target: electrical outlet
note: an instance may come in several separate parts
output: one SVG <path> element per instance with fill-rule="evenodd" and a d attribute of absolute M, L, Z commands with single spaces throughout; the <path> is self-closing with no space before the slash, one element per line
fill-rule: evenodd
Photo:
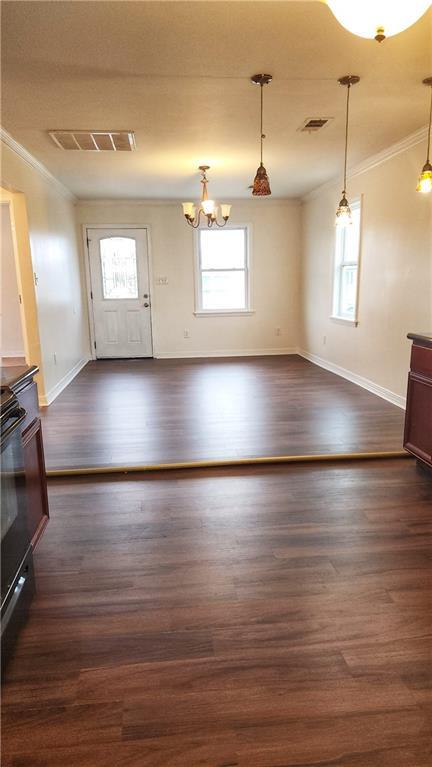
<path fill-rule="evenodd" d="M 183 335 L 185 339 L 188 339 L 190 337 L 189 334 L 189 330 L 185 329 L 184 330 Z"/>
<path fill-rule="evenodd" d="M 276 336 L 280 336 L 281 334 L 281 328 L 276 326 L 275 331 Z"/>

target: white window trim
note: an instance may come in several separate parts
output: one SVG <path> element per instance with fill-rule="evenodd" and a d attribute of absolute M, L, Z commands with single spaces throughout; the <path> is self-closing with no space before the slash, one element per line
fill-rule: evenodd
<path fill-rule="evenodd" d="M 358 198 L 353 200 L 351 204 L 351 208 L 358 207 L 360 211 L 359 249 L 357 262 L 344 262 L 344 266 L 357 266 L 356 300 L 354 317 L 349 317 L 342 314 L 340 315 L 335 313 L 335 302 L 336 280 L 340 283 L 340 276 L 338 280 L 336 269 L 336 237 L 332 262 L 332 282 L 331 305 L 330 319 L 339 324 L 344 324 L 357 327 L 359 323 L 358 315 L 359 305 L 360 272 L 361 268 L 362 238 L 363 206 L 363 194 Z"/>
<path fill-rule="evenodd" d="M 242 229 L 246 231 L 246 265 L 245 269 L 246 291 L 246 307 L 243 309 L 225 309 L 207 310 L 202 308 L 202 290 L 200 260 L 199 235 L 199 231 L 205 230 L 207 227 L 201 227 L 195 231 L 194 244 L 194 271 L 195 293 L 195 308 L 194 315 L 198 317 L 227 316 L 249 316 L 255 313 L 252 306 L 251 252 L 251 243 L 252 237 L 251 224 L 236 224 L 226 225 L 225 229 Z M 238 269 L 226 270 L 225 271 L 244 271 Z"/>

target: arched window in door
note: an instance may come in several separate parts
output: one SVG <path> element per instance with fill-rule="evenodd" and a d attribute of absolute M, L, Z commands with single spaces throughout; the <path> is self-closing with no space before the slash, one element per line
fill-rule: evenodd
<path fill-rule="evenodd" d="M 136 242 L 134 238 L 118 237 L 105 238 L 100 240 L 100 252 L 102 279 L 102 290 L 104 299 L 138 299 L 138 274 L 137 265 Z"/>

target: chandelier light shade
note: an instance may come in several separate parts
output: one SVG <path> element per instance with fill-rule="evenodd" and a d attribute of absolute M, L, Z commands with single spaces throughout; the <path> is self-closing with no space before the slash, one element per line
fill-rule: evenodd
<path fill-rule="evenodd" d="M 339 84 L 347 88 L 346 110 L 345 129 L 344 163 L 344 171 L 342 197 L 339 203 L 336 213 L 336 225 L 342 227 L 349 225 L 352 223 L 350 206 L 346 195 L 347 177 L 347 166 L 348 144 L 350 94 L 351 87 L 359 82 L 360 78 L 356 75 L 348 75 L 338 79 Z"/>
<path fill-rule="evenodd" d="M 386 37 L 398 34 L 412 25 L 424 14 L 431 4 L 430 0 L 326 0 L 327 4 L 340 24 L 353 34 L 361 37 L 374 39 L 381 43 Z"/>
<path fill-rule="evenodd" d="M 268 74 L 257 74 L 251 77 L 251 82 L 260 86 L 260 164 L 256 172 L 252 188 L 252 196 L 266 196 L 271 195 L 270 183 L 266 169 L 263 164 L 263 142 L 265 138 L 265 134 L 263 132 L 263 87 L 272 81 L 272 76 Z"/>
<path fill-rule="evenodd" d="M 198 167 L 201 172 L 202 195 L 200 203 L 196 205 L 192 202 L 186 202 L 182 203 L 183 213 L 188 224 L 194 228 L 198 228 L 201 222 L 201 215 L 207 219 L 207 225 L 210 229 L 214 224 L 220 228 L 225 226 L 230 216 L 231 204 L 221 204 L 221 216 L 224 223 L 220 223 L 217 219 L 218 213 L 218 207 L 214 201 L 208 198 L 208 180 L 206 174 L 211 166 L 203 165 Z"/>
<path fill-rule="evenodd" d="M 426 194 L 432 192 L 432 165 L 430 161 L 431 125 L 432 127 L 432 77 L 429 77 L 423 80 L 423 84 L 430 87 L 431 94 L 430 99 L 429 118 L 426 162 L 422 169 L 421 173 L 418 180 L 417 191 Z"/>

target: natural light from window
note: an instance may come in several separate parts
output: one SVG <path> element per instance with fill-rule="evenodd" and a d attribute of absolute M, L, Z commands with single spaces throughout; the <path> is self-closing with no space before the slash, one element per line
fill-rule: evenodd
<path fill-rule="evenodd" d="M 343 228 L 336 228 L 336 237 L 334 271 L 333 305 L 332 318 L 340 319 L 357 322 L 358 276 L 360 252 L 360 233 L 361 211 L 360 200 L 351 204 L 352 218 L 352 224 Z"/>
<path fill-rule="evenodd" d="M 247 246 L 247 227 L 223 229 L 223 231 L 205 230 L 198 230 L 198 266 L 199 274 L 198 283 L 197 310 L 205 312 L 244 311 L 248 310 L 248 269 Z"/>

